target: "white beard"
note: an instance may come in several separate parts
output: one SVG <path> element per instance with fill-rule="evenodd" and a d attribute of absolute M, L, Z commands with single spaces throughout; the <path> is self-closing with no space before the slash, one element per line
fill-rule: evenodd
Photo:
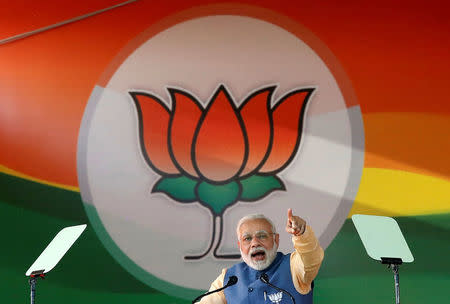
<path fill-rule="evenodd" d="M 261 246 L 251 249 L 247 255 L 243 254 L 242 250 L 240 250 L 243 261 L 250 267 L 256 270 L 263 270 L 269 267 L 275 258 L 277 253 L 278 245 L 277 247 L 275 241 L 272 248 L 273 249 L 267 250 Z M 265 259 L 260 261 L 253 261 L 251 258 L 251 254 L 257 250 L 259 251 L 260 250 L 265 252 Z"/>

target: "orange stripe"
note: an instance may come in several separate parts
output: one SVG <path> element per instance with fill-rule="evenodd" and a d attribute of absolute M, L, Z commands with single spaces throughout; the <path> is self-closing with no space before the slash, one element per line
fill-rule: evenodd
<path fill-rule="evenodd" d="M 382 168 L 405 171 L 448 179 L 450 178 L 450 167 L 448 164 L 448 159 L 450 151 L 450 120 L 448 115 L 441 115 L 422 113 L 374 113 L 363 115 L 365 130 L 366 145 L 365 160 L 365 167 Z"/>

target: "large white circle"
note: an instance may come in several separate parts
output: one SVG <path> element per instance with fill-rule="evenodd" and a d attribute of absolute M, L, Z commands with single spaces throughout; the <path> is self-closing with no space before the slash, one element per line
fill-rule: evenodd
<path fill-rule="evenodd" d="M 211 213 L 198 203 L 181 204 L 160 193 L 151 194 L 150 190 L 159 177 L 145 163 L 139 146 L 136 110 L 128 92 L 132 90 L 146 91 L 161 97 L 170 108 L 171 103 L 165 87 L 178 87 L 190 91 L 205 105 L 219 84 L 225 84 L 238 104 L 253 91 L 266 85 L 278 84 L 278 88 L 274 95 L 273 103 L 290 90 L 303 87 L 316 87 L 308 108 L 302 142 L 294 161 L 279 175 L 286 185 L 287 191 L 276 191 L 255 204 L 238 202 L 224 212 L 225 228 L 221 253 L 239 253 L 236 247 L 235 226 L 240 217 L 249 213 L 263 213 L 272 218 L 281 234 L 280 251 L 287 252 L 292 250 L 290 238 L 283 232 L 287 209 L 291 208 L 311 225 L 324 248 L 331 242 L 348 214 L 358 187 L 363 163 L 363 132 L 354 130 L 362 127 L 359 107 L 347 108 L 343 95 L 333 75 L 318 55 L 300 39 L 282 28 L 268 22 L 248 17 L 227 15 L 202 17 L 180 23 L 157 34 L 141 45 L 119 66 L 105 87 L 97 86 L 92 94 L 84 116 L 79 140 L 78 163 L 79 184 L 83 198 L 89 210 L 95 210 L 94 220 L 101 221 L 96 226 L 102 229 L 101 238 L 107 237 L 106 246 L 125 268 L 147 283 L 169 293 L 173 289 L 164 287 L 163 282 L 179 286 L 183 296 L 183 289 L 206 289 L 222 268 L 229 267 L 237 261 L 221 261 L 210 256 L 198 261 L 184 261 L 185 255 L 203 252 L 209 244 L 212 221 Z"/>

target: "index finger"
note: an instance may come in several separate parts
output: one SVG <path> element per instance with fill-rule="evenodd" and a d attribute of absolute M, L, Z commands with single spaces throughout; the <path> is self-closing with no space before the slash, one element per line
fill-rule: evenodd
<path fill-rule="evenodd" d="M 292 210 L 290 207 L 288 210 L 288 220 L 291 221 L 292 219 L 293 213 L 292 215 Z"/>

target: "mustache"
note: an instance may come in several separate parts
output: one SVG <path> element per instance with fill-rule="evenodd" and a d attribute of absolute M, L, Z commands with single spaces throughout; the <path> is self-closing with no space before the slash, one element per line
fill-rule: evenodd
<path fill-rule="evenodd" d="M 258 246 L 258 247 L 251 248 L 249 252 L 250 255 L 256 252 L 262 251 L 267 254 L 267 250 L 263 247 L 262 246 Z"/>

